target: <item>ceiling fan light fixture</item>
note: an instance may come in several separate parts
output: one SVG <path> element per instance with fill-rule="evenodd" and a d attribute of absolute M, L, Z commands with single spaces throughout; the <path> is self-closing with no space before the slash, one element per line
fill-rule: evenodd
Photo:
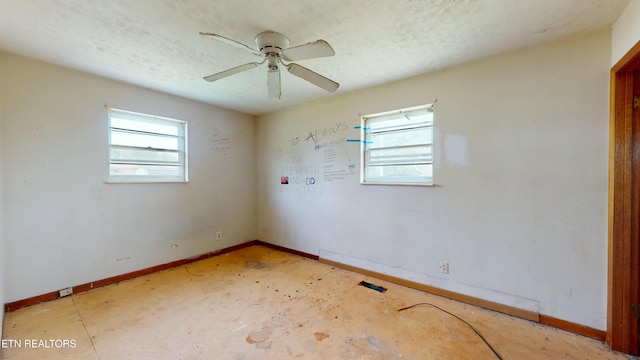
<path fill-rule="evenodd" d="M 267 80 L 268 94 L 269 98 L 280 99 L 281 97 L 281 85 L 280 72 L 276 67 L 276 70 L 269 70 L 267 76 Z"/>
<path fill-rule="evenodd" d="M 269 71 L 277 71 L 279 67 L 278 64 L 279 58 L 276 54 L 270 53 L 267 58 L 268 62 L 268 67 Z"/>

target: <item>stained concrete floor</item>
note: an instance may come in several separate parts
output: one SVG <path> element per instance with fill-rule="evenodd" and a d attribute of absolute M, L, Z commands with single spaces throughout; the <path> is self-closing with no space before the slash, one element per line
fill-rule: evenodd
<path fill-rule="evenodd" d="M 428 302 L 455 314 L 475 327 L 504 359 L 627 359 L 624 355 L 611 351 L 602 342 L 574 334 L 343 270 L 311 260 L 259 246 L 252 247 L 26 308 L 5 314 L 3 339 L 21 341 L 22 347 L 4 348 L 7 359 L 327 359 L 498 359 L 468 325 L 431 306 L 422 306 L 399 312 L 398 309 L 417 303 Z M 25 347 L 25 339 L 46 340 L 73 340 L 74 346 L 56 347 L 60 342 L 49 342 L 49 348 Z M 358 285 L 363 280 L 385 287 L 388 291 L 381 293 Z"/>

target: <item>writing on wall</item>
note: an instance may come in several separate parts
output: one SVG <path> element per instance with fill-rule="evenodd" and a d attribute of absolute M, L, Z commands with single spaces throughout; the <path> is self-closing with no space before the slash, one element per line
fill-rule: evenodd
<path fill-rule="evenodd" d="M 306 136 L 305 141 L 309 142 L 310 141 L 316 144 L 321 141 L 330 136 L 332 136 L 345 131 L 349 128 L 345 122 L 337 123 L 336 122 L 335 126 L 320 128 L 322 129 L 316 129 L 309 131 L 308 135 Z"/>
<path fill-rule="evenodd" d="M 230 136 L 224 134 L 218 133 L 213 133 L 210 139 L 211 145 L 214 153 L 225 155 L 228 154 L 232 147 L 231 140 Z"/>
<path fill-rule="evenodd" d="M 300 166 L 291 165 L 287 166 L 283 166 L 281 169 L 281 184 L 285 177 L 288 184 L 301 185 L 315 185 L 316 181 L 320 173 L 318 168 L 313 166 Z"/>
<path fill-rule="evenodd" d="M 284 163 L 280 173 L 281 184 L 285 184 L 282 179 L 286 178 L 286 185 L 300 185 L 312 190 L 317 184 L 344 180 L 357 174 L 356 165 L 352 162 L 347 149 L 347 131 L 350 127 L 344 122 L 337 122 L 333 125 L 321 127 L 306 131 L 301 135 L 290 137 L 280 149 L 279 157 Z"/>

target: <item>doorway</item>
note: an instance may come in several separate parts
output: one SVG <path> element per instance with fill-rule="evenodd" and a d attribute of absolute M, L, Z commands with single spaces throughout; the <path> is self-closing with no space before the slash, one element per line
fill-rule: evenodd
<path fill-rule="evenodd" d="M 611 69 L 611 99 L 609 173 L 609 233 L 608 278 L 607 342 L 614 350 L 634 355 L 639 355 L 640 313 L 640 41 Z"/>

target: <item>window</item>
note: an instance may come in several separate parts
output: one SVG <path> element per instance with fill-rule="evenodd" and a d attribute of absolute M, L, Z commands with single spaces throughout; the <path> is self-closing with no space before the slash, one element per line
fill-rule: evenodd
<path fill-rule="evenodd" d="M 366 184 L 433 185 L 433 105 L 425 105 L 416 107 L 375 114 L 363 116 L 361 130 L 361 146 L 362 152 L 361 183 Z"/>
<path fill-rule="evenodd" d="M 108 109 L 109 129 L 109 181 L 116 182 L 184 182 L 188 181 L 187 160 L 187 123 L 183 121 L 114 109 Z"/>

